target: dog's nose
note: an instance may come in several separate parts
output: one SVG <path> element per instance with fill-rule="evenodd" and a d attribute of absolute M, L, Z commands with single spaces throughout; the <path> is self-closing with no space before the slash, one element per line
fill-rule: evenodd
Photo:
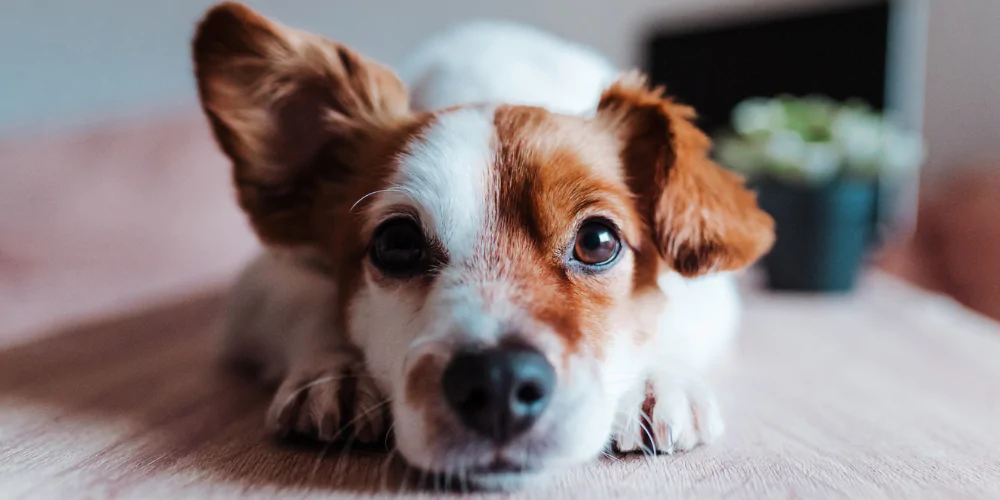
<path fill-rule="evenodd" d="M 500 443 L 505 442 L 527 430 L 534 423 L 550 402 L 556 379 L 555 370 L 540 352 L 522 347 L 502 346 L 474 352 L 461 352 L 454 357 L 444 371 L 442 379 L 443 392 L 449 404 L 467 428 Z"/>

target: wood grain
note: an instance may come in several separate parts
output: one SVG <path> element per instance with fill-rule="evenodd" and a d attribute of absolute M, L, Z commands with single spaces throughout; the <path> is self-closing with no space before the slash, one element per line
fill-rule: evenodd
<path fill-rule="evenodd" d="M 855 296 L 834 298 L 750 293 L 742 342 L 718 381 L 730 431 L 720 442 L 684 455 L 657 458 L 627 457 L 586 466 L 518 495 L 528 498 L 801 498 L 1000 498 L 1000 327 L 942 298 L 918 291 L 882 275 L 874 275 Z M 276 442 L 265 433 L 262 421 L 268 394 L 215 363 L 213 337 L 219 326 L 220 292 L 211 292 L 143 313 L 51 333 L 0 352 L 0 498 L 273 498 L 367 497 L 399 492 L 407 471 L 381 452 Z"/>

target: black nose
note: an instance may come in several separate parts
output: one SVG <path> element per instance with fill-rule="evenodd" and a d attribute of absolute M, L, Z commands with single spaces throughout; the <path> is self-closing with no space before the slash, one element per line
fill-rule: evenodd
<path fill-rule="evenodd" d="M 555 385 L 555 370 L 540 352 L 526 348 L 506 346 L 457 354 L 445 369 L 442 379 L 443 391 L 449 404 L 467 428 L 500 443 L 506 442 L 529 428 L 548 405 Z"/>

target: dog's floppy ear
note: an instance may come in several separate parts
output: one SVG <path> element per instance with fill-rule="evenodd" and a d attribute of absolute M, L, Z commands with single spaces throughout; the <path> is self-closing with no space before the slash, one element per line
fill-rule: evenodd
<path fill-rule="evenodd" d="M 622 77 L 603 93 L 596 118 L 617 130 L 622 140 L 622 158 L 630 187 L 637 198 L 640 212 L 651 229 L 656 247 L 665 261 L 681 275 L 692 277 L 715 271 L 735 270 L 748 266 L 769 250 L 774 238 L 774 220 L 757 206 L 755 195 L 746 189 L 740 177 L 719 167 L 709 159 L 710 139 L 691 122 L 695 117 L 694 109 L 676 103 L 664 95 L 664 88 L 650 89 L 641 75 L 634 73 Z"/>
<path fill-rule="evenodd" d="M 324 153 L 323 169 L 350 169 L 366 136 L 409 113 L 405 87 L 391 71 L 344 47 L 320 37 L 279 26 L 239 3 L 223 3 L 211 9 L 200 23 L 192 46 L 200 100 L 222 150 L 232 159 L 240 204 L 249 216 L 259 236 L 268 244 L 307 244 L 311 238 L 310 217 L 317 156 Z"/>

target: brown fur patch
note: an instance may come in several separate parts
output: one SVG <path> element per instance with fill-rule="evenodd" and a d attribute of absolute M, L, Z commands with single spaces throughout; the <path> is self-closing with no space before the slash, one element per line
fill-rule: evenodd
<path fill-rule="evenodd" d="M 495 195 L 497 229 L 491 233 L 488 251 L 494 267 L 507 270 L 506 279 L 517 286 L 521 306 L 535 319 L 549 325 L 565 340 L 571 354 L 584 342 L 600 356 L 606 343 L 606 335 L 617 328 L 615 310 L 624 308 L 631 292 L 631 273 L 616 266 L 603 272 L 589 272 L 569 262 L 576 233 L 581 223 L 591 217 L 607 218 L 621 229 L 625 245 L 640 247 L 641 234 L 631 194 L 619 169 L 615 139 L 583 118 L 556 115 L 539 108 L 516 106 L 499 107 L 495 115 L 498 143 Z"/>
<path fill-rule="evenodd" d="M 719 167 L 708 158 L 710 139 L 691 122 L 695 116 L 693 109 L 676 103 L 665 95 L 662 87 L 649 89 L 641 76 L 632 75 L 617 82 L 602 95 L 598 115 L 611 129 L 620 132 L 623 142 L 622 157 L 633 190 L 638 196 L 640 213 L 653 230 L 658 251 L 676 271 L 685 276 L 697 276 L 708 272 L 740 269 L 751 264 L 770 249 L 774 238 L 773 220 L 757 206 L 755 195 L 746 189 L 740 177 Z"/>
<path fill-rule="evenodd" d="M 441 380 L 445 366 L 440 357 L 429 355 L 424 355 L 415 361 L 406 378 L 405 397 L 408 405 L 415 408 L 427 408 L 439 401 Z"/>
<path fill-rule="evenodd" d="M 222 3 L 209 11 L 199 26 L 193 45 L 196 72 L 202 104 L 222 149 L 231 159 L 240 203 L 257 233 L 266 244 L 309 248 L 321 267 L 332 269 L 340 288 L 338 309 L 343 313 L 360 282 L 366 248 L 361 233 L 361 214 L 369 200 L 359 201 L 368 194 L 384 188 L 397 168 L 397 156 L 435 119 L 432 113 L 410 113 L 404 86 L 390 70 L 334 42 L 272 23 L 240 3 Z M 337 317 L 346 322 L 346 313 Z"/>
<path fill-rule="evenodd" d="M 369 151 L 390 141 L 410 118 L 405 88 L 390 70 L 324 38 L 278 26 L 239 3 L 223 3 L 211 9 L 200 23 L 192 46 L 201 103 L 222 149 L 233 161 L 233 173 L 241 207 L 247 212 L 258 235 L 267 243 L 282 245 L 302 245 L 311 243 L 311 218 L 318 178 L 342 175 L 346 171 L 366 168 Z"/>
<path fill-rule="evenodd" d="M 367 237 L 363 233 L 365 208 L 375 199 L 366 195 L 387 188 L 390 178 L 398 170 L 398 158 L 421 134 L 434 120 L 434 115 L 421 113 L 403 126 L 382 135 L 380 141 L 372 143 L 358 159 L 359 165 L 365 165 L 363 169 L 344 172 L 321 183 L 313 217 L 313 233 L 315 243 L 332 263 L 338 283 L 338 289 L 344 291 L 338 294 L 338 326 L 347 331 L 347 312 L 355 292 L 361 285 L 367 257 Z"/>

